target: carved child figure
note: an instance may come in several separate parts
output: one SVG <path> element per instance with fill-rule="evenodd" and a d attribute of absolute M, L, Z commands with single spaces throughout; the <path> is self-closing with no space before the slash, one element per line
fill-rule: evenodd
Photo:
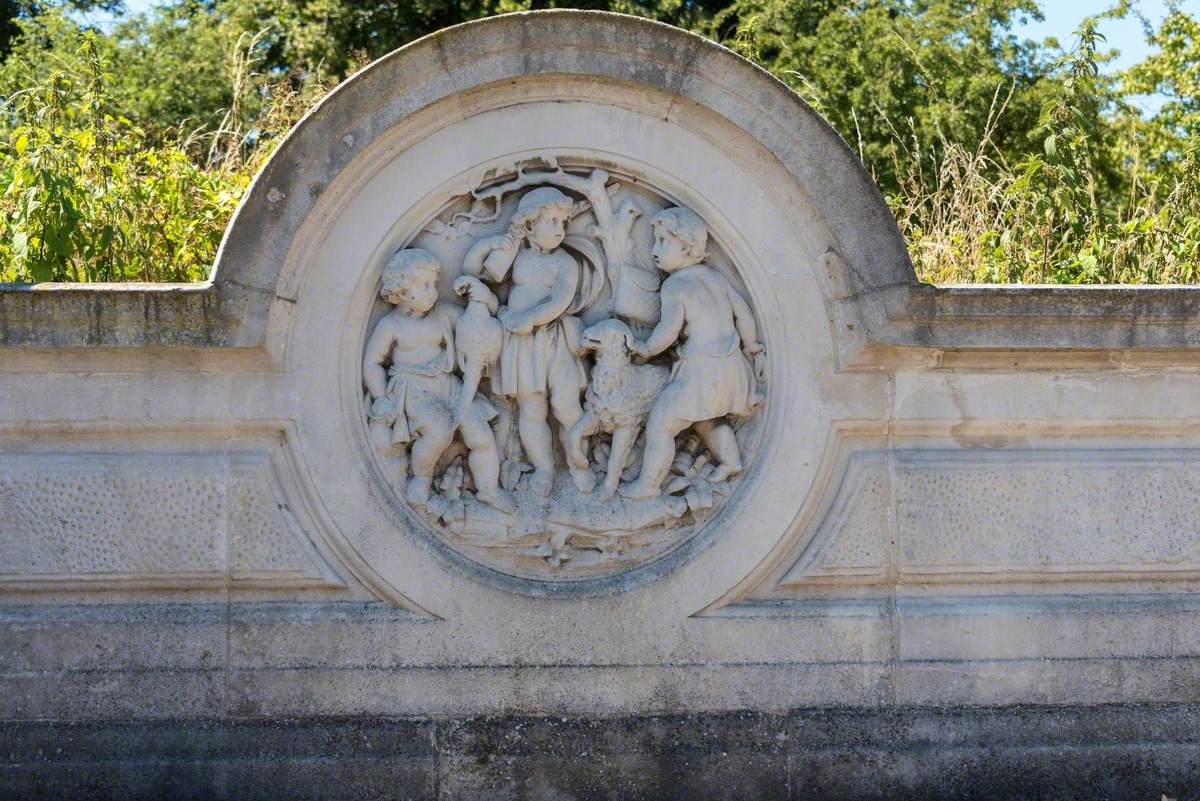
<path fill-rule="evenodd" d="M 662 353 L 683 337 L 668 383 L 653 404 L 648 418 L 642 469 L 637 480 L 621 489 L 622 494 L 632 498 L 656 497 L 675 457 L 675 436 L 692 426 L 719 465 L 709 479 L 716 484 L 742 471 L 742 461 L 734 431 L 724 417 L 752 415 L 762 401 L 757 385 L 761 375 L 763 346 L 757 340 L 757 326 L 748 303 L 721 273 L 705 264 L 708 232 L 701 218 L 688 208 L 675 207 L 662 210 L 651 220 L 656 239 L 652 254 L 656 266 L 668 274 L 661 288 L 661 319 L 646 340 L 634 343 L 632 351 L 646 358 Z"/>
<path fill-rule="evenodd" d="M 580 268 L 575 258 L 560 247 L 573 206 L 572 199 L 554 187 L 544 186 L 529 191 L 520 200 L 507 233 L 479 240 L 465 255 L 463 273 L 501 282 L 511 273 L 512 284 L 500 320 L 506 333 L 490 387 L 498 395 L 516 398 L 518 409 L 518 430 L 522 446 L 534 469 L 530 485 L 535 494 L 547 496 L 551 493 L 555 471 L 554 447 L 549 414 L 558 422 L 563 449 L 568 449 L 567 434 L 583 413 L 580 396 L 587 383 L 587 374 L 579 353 L 579 337 L 582 326 L 578 318 L 570 316 L 580 282 Z M 591 491 L 595 480 L 589 469 L 571 463 L 567 466 L 579 491 Z"/>
<path fill-rule="evenodd" d="M 410 459 L 412 478 L 407 483 L 406 498 L 419 507 L 428 501 L 436 465 L 459 428 L 468 451 L 468 462 L 480 501 L 507 509 L 509 505 L 498 490 L 499 454 L 490 422 L 498 413 L 484 398 L 476 397 L 457 426 L 454 420 L 462 387 L 458 378 L 452 374 L 455 364 L 454 326 L 462 310 L 453 304 L 438 301 L 437 279 L 442 265 L 432 253 L 412 247 L 398 251 L 384 268 L 379 297 L 395 307 L 377 323 L 368 340 L 363 361 L 363 380 L 372 401 L 368 422 L 371 442 L 383 450 L 394 444 L 412 443 Z"/>

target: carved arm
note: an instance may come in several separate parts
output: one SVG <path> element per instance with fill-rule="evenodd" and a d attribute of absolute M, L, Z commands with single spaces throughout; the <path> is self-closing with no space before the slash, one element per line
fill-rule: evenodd
<path fill-rule="evenodd" d="M 579 281 L 578 268 L 571 257 L 565 256 L 571 261 L 570 265 L 564 264 L 559 268 L 554 282 L 547 298 L 520 316 L 530 328 L 550 323 L 562 316 L 570 306 L 577 290 Z"/>
<path fill-rule="evenodd" d="M 364 384 L 372 399 L 378 399 L 386 393 L 387 375 L 384 367 L 395 338 L 387 317 L 383 317 L 376 325 L 368 341 L 365 351 L 362 371 Z"/>
<path fill-rule="evenodd" d="M 499 308 L 499 302 L 495 294 L 484 284 L 478 279 L 470 275 L 463 275 L 456 279 L 453 285 L 453 289 L 459 296 L 468 295 L 471 301 L 484 303 L 490 314 L 495 315 Z"/>
<path fill-rule="evenodd" d="M 762 350 L 762 345 L 758 342 L 757 331 L 757 325 L 749 305 L 737 290 L 727 284 L 727 294 L 732 306 L 736 327 L 745 350 L 752 355 Z"/>
<path fill-rule="evenodd" d="M 669 279 L 661 287 L 661 316 L 659 322 L 643 342 L 634 344 L 635 353 L 645 358 L 654 356 L 668 349 L 677 341 L 685 321 L 685 313 L 683 304 L 679 297 L 677 286 Z"/>
<path fill-rule="evenodd" d="M 488 277 L 495 282 L 500 282 L 505 278 L 515 259 L 521 238 L 511 231 L 506 233 L 482 238 L 475 242 L 464 257 L 463 274 L 479 277 L 486 271 Z"/>

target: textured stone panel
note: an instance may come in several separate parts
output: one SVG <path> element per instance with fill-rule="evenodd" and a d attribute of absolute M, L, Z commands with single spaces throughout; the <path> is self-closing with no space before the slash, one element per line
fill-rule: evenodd
<path fill-rule="evenodd" d="M 225 542 L 230 464 L 224 456 L 180 454 L 99 454 L 7 455 L 0 463 L 0 571 L 7 575 L 58 576 L 180 574 L 188 575 L 223 574 L 226 562 Z"/>
<path fill-rule="evenodd" d="M 316 584 L 339 583 L 296 522 L 276 485 L 268 453 L 79 453 L 0 455 L 0 585 L 73 586 L 108 588 L 151 586 L 158 588 L 224 586 L 228 579 L 250 582 Z"/>
<path fill-rule="evenodd" d="M 850 462 L 837 497 L 808 547 L 797 562 L 783 577 L 781 584 L 850 582 L 861 583 L 882 580 L 887 559 L 887 538 L 889 527 L 891 498 L 889 490 L 886 460 L 881 452 L 867 452 L 856 455 Z"/>
<path fill-rule="evenodd" d="M 885 451 L 864 451 L 851 458 L 831 506 L 807 547 L 780 582 L 781 587 L 877 583 L 885 580 L 893 515 L 899 577 L 934 581 L 986 577 L 993 580 L 1051 578 L 1057 579 L 1196 578 L 1200 571 L 1200 454 L 1186 450 L 1105 449 L 1015 450 L 988 449 L 963 451 L 906 449 L 894 452 L 894 472 L 890 475 Z"/>
<path fill-rule="evenodd" d="M 230 540 L 230 567 L 233 580 L 246 580 L 293 577 L 321 580 L 323 560 L 312 548 L 307 538 L 299 528 L 286 503 L 272 484 L 270 461 L 264 455 L 235 458 L 229 520 Z"/>
<path fill-rule="evenodd" d="M 899 556 L 902 572 L 955 573 L 1189 573 L 1200 571 L 1200 456 L 1192 452 L 1096 450 L 1024 451 L 900 452 L 895 480 Z"/>

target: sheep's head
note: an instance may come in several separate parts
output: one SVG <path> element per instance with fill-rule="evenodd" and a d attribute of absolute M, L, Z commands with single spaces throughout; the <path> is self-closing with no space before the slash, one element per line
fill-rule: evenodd
<path fill-rule="evenodd" d="M 586 328 L 582 334 L 582 346 L 597 353 L 598 362 L 608 364 L 628 363 L 635 336 L 625 323 L 617 319 L 607 319 Z"/>

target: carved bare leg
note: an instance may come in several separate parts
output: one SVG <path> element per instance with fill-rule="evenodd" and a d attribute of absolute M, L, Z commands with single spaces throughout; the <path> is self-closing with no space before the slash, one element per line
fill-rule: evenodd
<path fill-rule="evenodd" d="M 476 487 L 476 497 L 482 502 L 502 511 L 512 511 L 514 507 L 511 501 L 500 492 L 498 485 L 500 459 L 494 436 L 488 423 L 472 412 L 468 413 L 462 424 L 461 429 L 464 441 L 469 450 L 468 462 Z"/>
<path fill-rule="evenodd" d="M 719 465 L 709 478 L 712 483 L 718 483 L 742 472 L 743 467 L 740 456 L 740 451 L 733 428 L 722 420 L 710 420 L 694 424 L 694 428 L 704 442 L 707 448 Z"/>
<path fill-rule="evenodd" d="M 603 492 L 605 497 L 612 497 L 617 491 L 622 472 L 628 459 L 636 438 L 637 426 L 623 426 L 614 430 L 612 440 Z"/>
<path fill-rule="evenodd" d="M 535 393 L 518 398 L 518 428 L 521 442 L 529 462 L 535 467 L 530 486 L 535 495 L 549 496 L 553 488 L 554 466 L 553 441 L 548 419 L 548 405 L 546 395 L 541 393 Z"/>
<path fill-rule="evenodd" d="M 421 427 L 420 434 L 412 445 L 410 461 L 413 477 L 409 482 L 406 491 L 406 496 L 410 502 L 417 506 L 423 505 L 428 501 L 433 476 L 438 460 L 450 443 L 452 436 L 452 431 L 448 425 L 444 425 L 440 421 L 427 423 Z"/>
<path fill-rule="evenodd" d="M 552 411 L 560 427 L 560 437 L 563 448 L 568 457 L 568 470 L 577 489 L 584 494 L 589 492 L 595 487 L 595 478 L 584 459 L 582 465 L 576 464 L 571 457 L 571 431 L 584 414 L 580 403 L 578 390 L 570 391 L 552 393 L 551 400 Z"/>
<path fill-rule="evenodd" d="M 380 451 L 386 452 L 391 449 L 392 444 L 391 439 L 392 431 L 391 426 L 379 421 L 371 421 L 368 427 L 368 437 L 373 447 Z"/>
<path fill-rule="evenodd" d="M 413 506 L 422 507 L 428 502 L 431 492 L 433 477 L 418 476 L 414 475 L 408 482 L 405 494 L 406 498 Z"/>
<path fill-rule="evenodd" d="M 670 408 L 673 399 L 666 393 L 662 393 L 652 407 L 646 426 L 645 443 L 641 473 L 636 481 L 621 488 L 621 495 L 632 498 L 646 498 L 658 496 L 662 483 L 668 473 L 675 454 L 675 436 L 692 424 L 674 416 Z"/>
<path fill-rule="evenodd" d="M 599 427 L 599 419 L 591 412 L 585 412 L 568 431 L 566 452 L 572 464 L 577 467 L 587 467 L 588 461 L 586 451 L 583 445 L 583 439 L 596 433 Z"/>

